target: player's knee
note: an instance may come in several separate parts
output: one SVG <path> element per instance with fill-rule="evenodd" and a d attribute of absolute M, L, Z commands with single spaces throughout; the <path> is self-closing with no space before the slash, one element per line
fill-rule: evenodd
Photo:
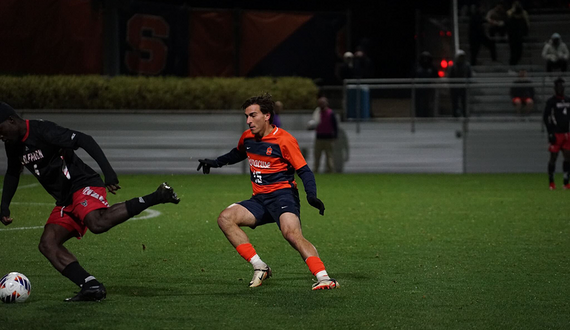
<path fill-rule="evenodd" d="M 282 233 L 283 237 L 290 243 L 293 244 L 297 243 L 301 238 L 302 240 L 302 235 L 300 231 L 298 230 L 293 229 L 289 230 L 285 229 L 284 231 L 282 228 Z"/>
<path fill-rule="evenodd" d="M 55 243 L 44 239 L 41 239 L 38 245 L 38 248 L 41 253 L 45 256 L 47 257 L 51 255 L 55 252 L 56 248 L 56 247 Z"/>
<path fill-rule="evenodd" d="M 109 228 L 103 224 L 104 222 L 105 213 L 106 209 L 96 210 L 91 212 L 85 217 L 84 222 L 88 229 L 94 234 L 98 234 L 106 232 Z"/>
<path fill-rule="evenodd" d="M 219 228 L 223 230 L 229 226 L 233 225 L 235 223 L 234 218 L 235 218 L 232 213 L 226 209 L 227 210 L 222 211 L 218 217 L 217 221 Z"/>

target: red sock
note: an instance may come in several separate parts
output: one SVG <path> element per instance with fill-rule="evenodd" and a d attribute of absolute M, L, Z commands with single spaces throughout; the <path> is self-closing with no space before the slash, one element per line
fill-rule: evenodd
<path fill-rule="evenodd" d="M 319 257 L 315 256 L 310 256 L 312 257 L 308 257 L 305 261 L 311 272 L 315 277 L 318 272 L 325 271 L 325 267 L 324 264 Z"/>
<path fill-rule="evenodd" d="M 251 243 L 243 243 L 245 244 L 241 244 L 236 247 L 237 252 L 248 262 L 257 254 Z"/>

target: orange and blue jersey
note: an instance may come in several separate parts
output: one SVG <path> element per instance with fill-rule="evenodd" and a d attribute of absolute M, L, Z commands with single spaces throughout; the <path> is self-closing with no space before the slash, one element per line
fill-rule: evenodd
<path fill-rule="evenodd" d="M 297 187 L 294 177 L 294 172 L 308 165 L 301 152 L 297 140 L 290 134 L 284 130 L 278 127 L 274 127 L 272 131 L 266 136 L 259 139 L 249 130 L 245 131 L 242 135 L 238 143 L 237 150 L 243 154 L 245 153 L 249 162 L 253 195 L 270 193 L 282 189 Z"/>

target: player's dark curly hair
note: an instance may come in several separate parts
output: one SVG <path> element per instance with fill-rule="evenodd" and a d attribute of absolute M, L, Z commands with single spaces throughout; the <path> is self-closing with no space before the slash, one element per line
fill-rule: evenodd
<path fill-rule="evenodd" d="M 242 106 L 242 110 L 244 110 L 252 104 L 256 104 L 260 106 L 260 111 L 264 114 L 270 113 L 270 118 L 269 120 L 270 124 L 273 124 L 274 114 L 274 107 L 275 103 L 272 99 L 272 95 L 268 93 L 264 93 L 264 94 L 257 96 L 252 97 L 248 99 L 244 102 Z"/>

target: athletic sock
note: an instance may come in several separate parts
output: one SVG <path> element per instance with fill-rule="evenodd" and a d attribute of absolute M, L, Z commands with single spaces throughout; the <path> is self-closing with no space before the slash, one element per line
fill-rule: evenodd
<path fill-rule="evenodd" d="M 255 270 L 256 269 L 263 269 L 267 268 L 267 264 L 260 259 L 260 258 L 253 247 L 251 243 L 243 243 L 245 244 L 241 244 L 236 247 L 237 252 L 247 261 L 251 263 Z"/>
<path fill-rule="evenodd" d="M 549 183 L 554 183 L 554 176 L 556 164 L 554 163 L 548 163 L 548 171 Z"/>
<path fill-rule="evenodd" d="M 312 257 L 308 257 L 305 261 L 311 272 L 317 279 L 318 281 L 331 279 L 330 278 L 325 269 L 324 263 L 323 263 L 319 257 L 315 256 L 310 256 Z"/>
<path fill-rule="evenodd" d="M 85 270 L 83 268 L 77 261 L 75 261 L 66 266 L 62 271 L 61 274 L 69 279 L 73 282 L 80 287 L 87 283 L 91 286 L 100 284 L 95 277 L 91 275 Z"/>
<path fill-rule="evenodd" d="M 146 209 L 152 206 L 159 204 L 159 197 L 156 191 L 148 195 L 142 197 L 134 198 L 130 200 L 125 201 L 125 203 L 129 217 L 133 217 L 139 214 Z"/>
<path fill-rule="evenodd" d="M 570 162 L 565 161 L 563 162 L 562 163 L 562 169 L 564 172 L 564 185 L 567 185 L 570 180 Z"/>

